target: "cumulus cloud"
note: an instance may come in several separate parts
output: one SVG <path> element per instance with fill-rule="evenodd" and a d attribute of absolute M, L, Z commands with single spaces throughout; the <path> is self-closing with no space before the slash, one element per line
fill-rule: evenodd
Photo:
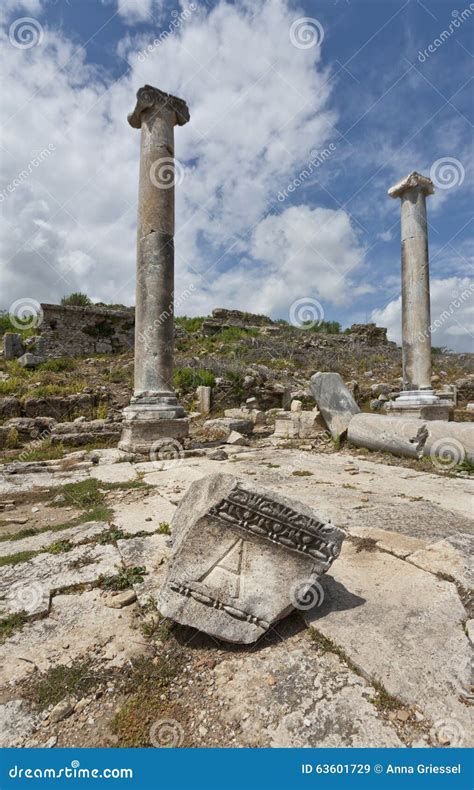
<path fill-rule="evenodd" d="M 432 279 L 430 284 L 431 302 L 431 320 L 432 342 L 433 346 L 442 346 L 447 347 L 454 351 L 461 350 L 467 350 L 474 351 L 474 281 L 466 277 L 450 277 L 443 279 Z M 372 311 L 372 320 L 379 324 L 388 328 L 388 337 L 398 343 L 401 343 L 401 295 L 382 309 Z"/>
<path fill-rule="evenodd" d="M 264 219 L 280 188 L 299 171 L 315 148 L 320 149 L 331 135 L 336 116 L 329 106 L 328 70 L 322 67 L 320 47 L 300 51 L 290 42 L 289 31 L 296 14 L 281 0 L 237 6 L 221 3 L 209 12 L 201 7 L 177 26 L 172 35 L 147 49 L 154 37 L 127 35 L 120 44 L 120 55 L 128 60 L 130 71 L 113 83 L 58 31 L 44 27 L 43 42 L 23 51 L 7 44 L 2 49 L 5 95 L 2 104 L 4 124 L 3 184 L 14 186 L 0 197 L 4 220 L 1 240 L 2 306 L 24 295 L 53 302 L 72 290 L 84 290 L 95 300 L 134 302 L 135 227 L 140 134 L 128 126 L 125 115 L 133 108 L 137 88 L 148 82 L 188 99 L 192 122 L 176 131 L 176 154 L 184 169 L 184 180 L 177 191 L 176 290 L 195 284 L 194 295 L 185 308 L 188 313 L 208 310 L 220 303 L 251 307 L 262 300 L 253 287 L 262 280 L 255 257 L 262 261 L 260 236 L 271 231 Z M 338 212 L 329 242 L 329 229 L 319 253 L 310 253 L 321 273 L 324 259 L 335 259 L 347 242 L 349 249 L 340 257 L 347 269 L 357 264 L 356 242 Z M 297 237 L 300 232 L 307 238 L 304 221 L 321 222 L 308 211 L 282 214 L 286 249 L 300 272 L 303 262 Z M 266 313 L 286 308 L 291 294 L 267 289 Z M 323 288 L 325 297 L 341 301 L 334 271 Z M 282 283 L 296 282 L 283 257 L 278 257 Z M 46 147 L 52 155 L 40 159 Z M 29 177 L 17 178 L 25 170 Z M 30 164 L 39 157 L 39 166 Z"/>

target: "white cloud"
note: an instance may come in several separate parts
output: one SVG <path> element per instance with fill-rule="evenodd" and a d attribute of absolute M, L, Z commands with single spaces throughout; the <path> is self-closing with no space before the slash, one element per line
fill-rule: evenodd
<path fill-rule="evenodd" d="M 208 311 L 221 302 L 251 309 L 258 301 L 262 311 L 285 310 L 302 283 L 308 282 L 303 271 L 305 255 L 298 252 L 291 269 L 283 255 L 271 264 L 272 274 L 281 269 L 279 288 L 264 287 L 265 299 L 253 289 L 261 284 L 262 234 L 274 234 L 274 227 L 263 219 L 279 189 L 301 170 L 313 148 L 321 149 L 331 137 L 335 114 L 327 108 L 330 90 L 327 71 L 320 66 L 320 49 L 298 50 L 289 41 L 289 27 L 296 16 L 282 0 L 237 6 L 221 3 L 208 13 L 200 8 L 141 62 L 138 54 L 155 36 L 124 39 L 120 53 L 127 56 L 132 69 L 123 78 L 108 86 L 101 69 L 90 65 L 60 31 L 45 28 L 42 44 L 23 51 L 6 44 L 2 49 L 5 92 L 2 103 L 4 131 L 3 183 L 10 184 L 36 154 L 52 143 L 55 151 L 1 202 L 3 219 L 0 242 L 1 304 L 5 307 L 24 295 L 51 302 L 72 291 L 82 290 L 103 301 L 132 303 L 134 299 L 136 206 L 140 135 L 127 124 L 126 115 L 133 107 L 136 89 L 147 82 L 186 98 L 190 106 L 191 123 L 176 130 L 176 155 L 185 167 L 185 179 L 177 189 L 176 292 L 194 283 L 194 295 L 182 309 L 189 313 Z M 308 252 L 321 296 L 343 304 L 339 273 L 360 263 L 361 252 L 345 212 L 313 213 L 302 207 L 282 214 L 284 242 L 290 254 L 297 252 L 298 234 L 309 241 L 322 221 L 328 221 L 318 252 Z M 324 258 L 333 260 L 336 271 L 325 270 Z"/>
<path fill-rule="evenodd" d="M 474 281 L 470 278 L 451 277 L 443 279 L 432 279 L 430 284 L 432 344 L 436 346 L 444 346 L 456 351 L 474 351 Z M 401 343 L 401 296 L 382 309 L 377 309 L 372 312 L 372 318 L 377 324 L 388 328 L 388 338 Z"/>
<path fill-rule="evenodd" d="M 150 19 L 153 6 L 153 0 L 117 0 L 117 9 L 120 16 L 129 24 L 134 24 L 138 22 L 142 22 Z"/>
<path fill-rule="evenodd" d="M 15 13 L 26 15 L 24 14 L 35 15 L 39 15 L 42 9 L 42 4 L 41 0 L 2 0 L 0 8 L 0 22 L 4 23 L 6 20 L 12 20 Z"/>
<path fill-rule="evenodd" d="M 338 305 L 349 304 L 354 295 L 354 286 L 350 275 L 363 265 L 364 251 L 346 211 L 320 208 L 311 209 L 303 205 L 289 208 L 279 215 L 271 215 L 262 220 L 254 231 L 250 248 L 253 257 L 264 262 L 265 268 L 259 268 L 260 278 L 260 287 L 252 300 L 257 300 L 261 311 L 265 310 L 265 304 L 271 304 L 274 311 L 283 311 L 293 300 L 305 297 L 313 297 Z"/>

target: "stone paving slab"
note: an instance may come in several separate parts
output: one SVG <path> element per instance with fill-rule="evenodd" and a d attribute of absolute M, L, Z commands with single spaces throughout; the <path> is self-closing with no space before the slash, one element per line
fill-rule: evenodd
<path fill-rule="evenodd" d="M 124 462 L 120 463 L 116 463 L 99 465 L 92 468 L 90 472 L 90 477 L 105 483 L 125 483 L 137 479 L 137 471 L 135 466 L 129 462 Z"/>
<path fill-rule="evenodd" d="M 27 551 L 37 551 L 42 549 L 48 547 L 58 541 L 67 540 L 74 545 L 93 537 L 110 528 L 107 522 L 87 522 L 76 527 L 72 527 L 57 531 L 50 530 L 31 536 L 16 540 L 0 541 L 0 557 L 4 557 Z"/>
<path fill-rule="evenodd" d="M 407 557 L 408 561 L 421 568 L 435 574 L 441 574 L 452 577 L 455 581 L 470 590 L 474 587 L 473 559 L 474 551 L 474 537 L 464 533 L 459 533 L 431 544 L 412 553 Z"/>
<path fill-rule="evenodd" d="M 400 747 L 404 745 L 393 726 L 379 717 L 377 710 L 370 701 L 375 691 L 363 678 L 356 676 L 335 654 L 318 655 L 305 633 L 289 641 L 279 641 L 263 651 L 232 656 L 216 668 L 215 696 L 222 704 L 222 716 L 242 731 L 242 745 L 280 748 L 329 747 L 366 747 L 376 744 L 381 747 Z"/>
<path fill-rule="evenodd" d="M 0 568 L 0 616 L 4 617 L 10 614 L 24 612 L 30 617 L 48 614 L 51 594 L 79 584 L 88 584 L 95 583 L 101 575 L 115 575 L 122 563 L 120 553 L 113 545 L 96 546 L 91 544 L 77 547 L 68 552 L 57 554 L 42 553 L 23 563 Z"/>
<path fill-rule="evenodd" d="M 378 548 L 393 554 L 403 559 L 412 553 L 426 546 L 426 541 L 403 534 L 377 528 L 365 527 L 353 527 L 350 531 L 354 536 L 375 541 Z"/>
<path fill-rule="evenodd" d="M 462 624 L 467 617 L 454 585 L 384 552 L 358 552 L 356 547 L 346 542 L 331 578 L 327 575 L 323 581 L 326 597 L 321 607 L 306 614 L 306 621 L 339 646 L 364 676 L 382 683 L 389 693 L 408 704 L 416 704 L 434 722 L 453 718 L 464 733 L 464 746 L 468 746 L 471 718 L 469 710 L 462 701 L 469 694 L 471 649 Z"/>
<path fill-rule="evenodd" d="M 158 494 L 146 497 L 137 502 L 129 503 L 123 502 L 114 507 L 114 511 L 113 524 L 128 534 L 134 534 L 141 531 L 151 532 L 155 532 L 162 522 L 170 523 L 176 510 L 176 506 L 163 496 Z"/>
<path fill-rule="evenodd" d="M 125 567 L 145 567 L 147 572 L 142 583 L 132 585 L 139 602 L 143 607 L 149 603 L 150 599 L 156 602 L 158 595 L 166 574 L 167 564 L 171 551 L 169 536 L 157 534 L 151 536 L 133 538 L 118 541 L 117 546 Z"/>
<path fill-rule="evenodd" d="M 147 649 L 147 644 L 140 631 L 132 627 L 137 605 L 131 605 L 119 610 L 106 607 L 103 593 L 99 588 L 81 593 L 58 595 L 53 598 L 49 617 L 26 624 L 22 630 L 15 633 L 0 647 L 0 688 L 5 688 L 24 679 L 30 674 L 35 664 L 39 671 L 45 672 L 53 666 L 64 664 L 69 665 L 83 658 L 104 658 L 110 666 L 120 666 L 126 661 Z"/>

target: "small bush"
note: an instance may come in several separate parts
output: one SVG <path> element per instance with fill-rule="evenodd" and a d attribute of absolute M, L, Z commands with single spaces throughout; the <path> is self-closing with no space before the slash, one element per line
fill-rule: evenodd
<path fill-rule="evenodd" d="M 175 323 L 180 326 L 184 328 L 187 332 L 191 333 L 199 331 L 205 318 L 200 316 L 196 317 L 181 316 L 175 318 Z"/>
<path fill-rule="evenodd" d="M 13 427 L 9 429 L 6 439 L 6 449 L 16 449 L 19 445 L 19 434 L 16 428 Z"/>
<path fill-rule="evenodd" d="M 123 569 L 120 569 L 118 574 L 111 576 L 101 576 L 99 579 L 99 585 L 102 589 L 118 591 L 131 588 L 135 584 L 143 583 L 146 570 L 143 566 L 136 566 Z"/>
<path fill-rule="evenodd" d="M 90 298 L 85 294 L 81 292 L 74 292 L 69 295 L 61 298 L 61 304 L 68 306 L 78 306 L 85 307 L 90 306 L 93 304 Z"/>
<path fill-rule="evenodd" d="M 174 387 L 185 393 L 193 391 L 198 386 L 209 386 L 213 387 L 215 384 L 215 375 L 210 371 L 203 368 L 197 369 L 187 367 L 175 370 L 174 379 Z"/>
<path fill-rule="evenodd" d="M 61 358 L 51 359 L 45 362 L 38 366 L 38 371 L 62 372 L 76 370 L 77 364 L 75 360 L 69 357 L 59 357 Z"/>

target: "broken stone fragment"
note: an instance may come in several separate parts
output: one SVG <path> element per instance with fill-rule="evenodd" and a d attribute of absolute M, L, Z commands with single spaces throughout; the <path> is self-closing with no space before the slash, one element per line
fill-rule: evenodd
<path fill-rule="evenodd" d="M 338 439 L 346 433 L 351 418 L 360 411 L 356 401 L 338 373 L 328 372 L 319 372 L 311 377 L 309 389 L 333 438 Z"/>
<path fill-rule="evenodd" d="M 46 358 L 29 352 L 27 352 L 18 358 L 18 363 L 24 368 L 35 368 L 46 360 Z"/>
<path fill-rule="evenodd" d="M 238 446 L 249 446 L 249 439 L 240 433 L 236 431 L 232 431 L 227 439 L 226 443 L 231 445 Z"/>
<path fill-rule="evenodd" d="M 220 639 L 237 643 L 250 643 L 256 640 L 276 622 L 292 611 L 306 595 L 310 595 L 319 575 L 327 571 L 339 553 L 345 533 L 330 523 L 326 517 L 312 508 L 231 476 L 217 474 L 195 481 L 188 490 L 173 518 L 172 531 L 174 542 L 172 559 L 166 580 L 159 594 L 158 607 L 162 614 L 182 624 L 194 627 Z"/>
<path fill-rule="evenodd" d="M 203 433 L 207 438 L 216 440 L 221 439 L 226 441 L 233 431 L 243 434 L 250 434 L 253 430 L 253 422 L 249 419 L 236 419 L 228 417 L 207 420 L 203 426 Z"/>
<path fill-rule="evenodd" d="M 51 711 L 49 718 L 52 723 L 56 723 L 62 721 L 73 713 L 75 704 L 75 699 L 73 702 L 70 698 L 66 698 L 57 703 L 56 705 Z"/>

